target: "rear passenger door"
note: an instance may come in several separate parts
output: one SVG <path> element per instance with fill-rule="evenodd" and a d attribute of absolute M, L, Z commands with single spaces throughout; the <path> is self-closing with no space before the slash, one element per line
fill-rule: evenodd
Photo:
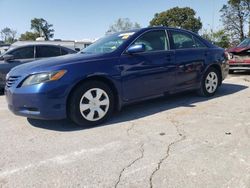
<path fill-rule="evenodd" d="M 208 49 L 206 45 L 201 42 L 203 41 L 201 41 L 193 35 L 185 31 L 169 30 L 171 47 L 175 52 L 175 61 L 177 66 L 176 83 L 176 91 L 180 90 L 191 89 L 199 86 L 200 79 L 201 75 L 201 72 L 206 60 L 207 52 Z"/>
<path fill-rule="evenodd" d="M 43 46 L 36 46 L 36 59 L 39 59 L 46 58 L 59 56 L 61 55 L 61 51 L 60 47 L 54 46 L 45 46 L 41 45 Z"/>
<path fill-rule="evenodd" d="M 1 76 L 0 81 L 3 82 L 1 81 L 5 80 L 5 75 L 13 68 L 24 63 L 25 63 L 29 62 L 34 61 L 34 47 L 32 44 L 31 46 L 19 47 L 15 49 L 11 50 L 6 53 L 8 55 L 13 55 L 13 59 L 8 61 L 3 61 L 1 64 Z"/>

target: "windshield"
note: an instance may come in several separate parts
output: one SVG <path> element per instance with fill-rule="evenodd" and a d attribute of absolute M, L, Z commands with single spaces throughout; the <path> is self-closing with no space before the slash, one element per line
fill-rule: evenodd
<path fill-rule="evenodd" d="M 107 36 L 100 39 L 91 45 L 87 47 L 80 51 L 80 53 L 93 54 L 109 53 L 114 51 L 120 46 L 134 34 L 136 32 L 126 32 L 122 33 L 118 33 Z"/>
<path fill-rule="evenodd" d="M 250 45 L 250 38 L 248 38 L 244 40 L 236 47 L 246 47 Z"/>

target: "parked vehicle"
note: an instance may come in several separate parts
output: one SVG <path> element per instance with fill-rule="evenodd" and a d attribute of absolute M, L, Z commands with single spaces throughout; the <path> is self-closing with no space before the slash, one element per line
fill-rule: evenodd
<path fill-rule="evenodd" d="M 247 38 L 241 42 L 237 47 L 229 49 L 227 52 L 229 53 L 229 65 L 230 65 L 229 69 L 229 73 L 233 74 L 235 70 L 250 70 L 250 38 Z"/>
<path fill-rule="evenodd" d="M 75 51 L 61 46 L 37 44 L 38 45 L 26 45 L 14 48 L 11 49 L 6 52 L 0 56 L 0 90 L 3 90 L 6 82 L 5 78 L 7 74 L 12 68 L 22 64 L 25 63 L 40 59 L 58 56 L 69 54 L 76 53 Z"/>
<path fill-rule="evenodd" d="M 169 94 L 190 90 L 197 90 L 200 95 L 208 97 L 213 96 L 228 73 L 228 67 L 226 56 L 223 49 L 215 46 L 194 33 L 185 30 L 161 27 L 154 27 L 117 33 L 103 38 L 81 51 L 80 53 L 63 57 L 52 58 L 22 65 L 11 70 L 7 77 L 7 84 L 5 88 L 6 96 L 9 108 L 15 114 L 31 118 L 46 119 L 63 119 L 68 117 L 76 123 L 80 125 L 92 126 L 102 123 L 112 115 L 113 111 L 132 103 Z"/>
<path fill-rule="evenodd" d="M 18 41 L 12 44 L 10 48 L 15 47 L 27 45 L 53 45 L 65 47 L 71 49 L 75 51 L 79 51 L 84 48 L 85 48 L 94 42 L 95 41 L 90 39 L 76 40 L 77 41 L 71 40 L 63 40 L 59 39 L 51 40 L 45 40 L 44 38 L 40 37 L 41 38 L 37 38 L 36 41 Z"/>
<path fill-rule="evenodd" d="M 0 55 L 4 53 L 9 49 L 10 45 L 8 44 L 1 44 L 0 42 Z"/>

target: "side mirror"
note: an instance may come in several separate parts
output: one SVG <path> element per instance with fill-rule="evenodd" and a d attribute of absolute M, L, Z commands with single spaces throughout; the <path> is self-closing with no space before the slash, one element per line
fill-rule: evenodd
<path fill-rule="evenodd" d="M 147 49 L 146 48 L 144 44 L 136 44 L 132 45 L 128 48 L 126 52 L 129 54 L 131 54 L 143 52 Z"/>
<path fill-rule="evenodd" d="M 2 57 L 4 61 L 9 61 L 14 59 L 14 56 L 12 55 L 6 55 L 8 54 L 2 56 Z"/>

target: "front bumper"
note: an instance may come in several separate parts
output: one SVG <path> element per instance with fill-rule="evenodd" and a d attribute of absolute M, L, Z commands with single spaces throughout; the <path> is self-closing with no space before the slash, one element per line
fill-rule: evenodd
<path fill-rule="evenodd" d="M 61 119 L 65 119 L 67 115 L 66 114 L 66 98 L 64 94 L 64 89 L 52 83 L 47 83 L 46 82 L 47 86 L 42 84 L 20 88 L 13 87 L 9 88 L 5 87 L 5 94 L 9 109 L 15 114 L 20 116 L 24 116 L 29 118 L 40 119 L 52 120 Z"/>
<path fill-rule="evenodd" d="M 227 62 L 223 63 L 221 65 L 222 81 L 228 76 L 229 70 L 229 63 Z"/>
<path fill-rule="evenodd" d="M 231 59 L 230 61 L 229 59 L 229 69 L 232 70 L 250 70 L 250 59 L 240 61 L 238 60 Z"/>
<path fill-rule="evenodd" d="M 229 69 L 232 70 L 250 70 L 250 64 L 240 64 L 236 63 L 234 64 L 230 64 L 230 65 Z"/>

